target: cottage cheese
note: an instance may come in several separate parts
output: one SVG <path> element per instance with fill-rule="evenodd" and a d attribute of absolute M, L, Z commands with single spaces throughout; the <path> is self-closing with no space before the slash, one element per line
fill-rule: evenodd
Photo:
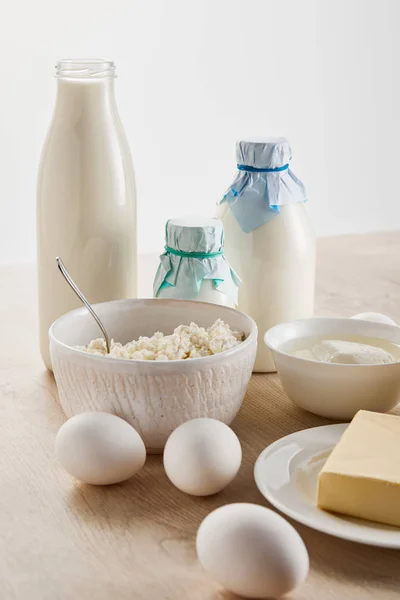
<path fill-rule="evenodd" d="M 206 329 L 192 322 L 189 326 L 181 325 L 176 328 L 172 334 L 166 335 L 158 331 L 151 337 L 143 337 L 123 345 L 117 342 L 111 341 L 111 350 L 109 356 L 122 359 L 143 360 L 156 360 L 160 361 L 179 360 L 208 356 L 220 353 L 236 346 L 242 342 L 244 337 L 242 332 L 234 331 L 222 320 L 218 319 L 212 326 Z M 103 337 L 90 342 L 87 346 L 77 348 L 88 353 L 98 355 L 107 355 L 106 345 Z"/>

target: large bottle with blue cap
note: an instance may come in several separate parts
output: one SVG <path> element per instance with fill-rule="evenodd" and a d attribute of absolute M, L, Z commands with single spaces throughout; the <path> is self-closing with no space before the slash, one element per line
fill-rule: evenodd
<path fill-rule="evenodd" d="M 236 149 L 237 174 L 232 184 L 219 203 L 217 214 L 224 224 L 225 236 L 225 252 L 227 259 L 242 280 L 239 296 L 238 308 L 249 315 L 256 321 L 259 331 L 259 342 L 254 372 L 271 372 L 276 371 L 272 356 L 263 341 L 265 331 L 279 323 L 312 316 L 314 308 L 315 280 L 315 257 L 316 253 L 315 238 L 305 204 L 307 199 L 304 185 L 290 170 L 291 149 L 287 140 L 283 138 L 238 141 Z"/>

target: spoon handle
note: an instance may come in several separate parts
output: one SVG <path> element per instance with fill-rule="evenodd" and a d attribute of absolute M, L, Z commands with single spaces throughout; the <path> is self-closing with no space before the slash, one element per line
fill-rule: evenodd
<path fill-rule="evenodd" d="M 73 280 L 60 257 L 56 257 L 56 261 L 59 269 L 67 282 L 78 297 L 88 310 L 93 317 L 97 323 L 103 334 L 106 344 L 107 353 L 110 354 L 110 343 L 108 335 L 103 324 L 100 319 L 95 312 L 92 307 L 78 287 Z"/>

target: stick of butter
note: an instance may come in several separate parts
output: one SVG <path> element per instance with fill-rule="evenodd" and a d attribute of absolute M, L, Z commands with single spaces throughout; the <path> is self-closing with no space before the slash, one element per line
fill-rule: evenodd
<path fill-rule="evenodd" d="M 385 524 L 400 526 L 400 417 L 361 410 L 356 415 L 327 460 L 319 475 L 317 499 L 318 508 Z"/>

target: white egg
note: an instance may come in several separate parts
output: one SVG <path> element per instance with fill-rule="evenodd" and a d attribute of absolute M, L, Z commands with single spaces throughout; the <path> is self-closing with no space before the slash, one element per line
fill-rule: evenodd
<path fill-rule="evenodd" d="M 102 412 L 86 412 L 72 417 L 61 427 L 56 437 L 55 445 L 56 455 L 60 463 L 69 474 L 83 482 L 96 485 L 108 485 L 123 481 L 131 477 L 145 464 L 146 452 L 144 444 L 140 436 L 130 424 L 118 416 Z"/>
<path fill-rule="evenodd" d="M 209 514 L 202 522 L 197 533 L 196 546 L 198 558 L 205 571 L 228 590 L 245 598 L 276 598 L 291 591 L 306 580 L 309 569 L 309 559 L 307 550 L 301 538 L 295 529 L 278 514 L 262 506 L 246 503 L 237 503 L 220 507 Z"/>
<path fill-rule="evenodd" d="M 350 318 L 356 319 L 375 322 L 385 324 L 393 325 L 397 325 L 395 321 L 388 316 L 380 313 L 366 312 L 355 315 Z"/>
<path fill-rule="evenodd" d="M 226 425 L 220 421 L 208 418 L 200 418 L 187 421 L 174 430 L 168 439 L 164 451 L 164 466 L 167 476 L 176 487 L 186 493 L 198 496 L 204 496 L 214 494 L 220 491 L 228 485 L 236 475 L 240 467 L 242 456 L 241 445 L 235 433 Z"/>

